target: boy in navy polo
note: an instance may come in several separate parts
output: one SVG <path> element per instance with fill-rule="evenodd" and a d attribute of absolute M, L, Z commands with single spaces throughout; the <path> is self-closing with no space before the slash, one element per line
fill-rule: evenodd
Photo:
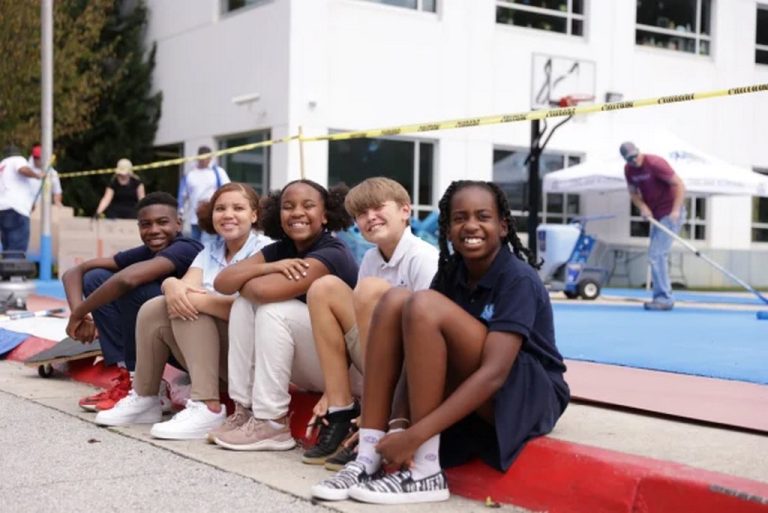
<path fill-rule="evenodd" d="M 552 311 L 547 292 L 537 274 L 535 259 L 518 239 L 505 195 L 493 182 L 461 181 L 451 183 L 440 202 L 440 259 L 432 290 L 410 292 L 396 287 L 385 294 L 376 308 L 367 343 L 363 406 L 358 457 L 331 478 L 312 488 L 313 495 L 332 500 L 348 498 L 371 503 L 392 504 L 440 501 L 450 497 L 442 467 L 458 464 L 477 456 L 501 471 L 506 471 L 527 440 L 550 432 L 569 402 L 569 389 L 563 378 L 565 364 L 555 345 Z M 394 387 L 404 362 L 408 388 L 412 425 L 399 433 L 385 433 Z M 385 465 L 398 470 L 385 474 Z"/>
<path fill-rule="evenodd" d="M 94 258 L 68 270 L 62 278 L 71 314 L 66 330 L 69 336 L 84 343 L 90 343 L 98 336 L 106 365 L 118 365 L 121 370 L 114 386 L 109 390 L 81 399 L 80 406 L 89 411 L 108 409 L 128 393 L 131 387 L 130 373 L 134 370 L 136 361 L 135 328 L 139 308 L 148 300 L 161 294 L 161 282 L 169 276 L 182 277 L 202 247 L 200 242 L 181 236 L 181 221 L 178 215 L 175 197 L 163 192 L 153 192 L 137 203 L 139 233 L 144 245 L 118 253 L 111 257 Z"/>

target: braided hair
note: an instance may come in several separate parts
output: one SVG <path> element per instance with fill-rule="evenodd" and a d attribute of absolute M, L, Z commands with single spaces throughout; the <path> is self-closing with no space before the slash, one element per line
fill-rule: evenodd
<path fill-rule="evenodd" d="M 451 210 L 451 202 L 456 192 L 469 187 L 476 187 L 487 190 L 494 195 L 497 210 L 500 218 L 508 227 L 507 237 L 504 241 L 515 256 L 537 269 L 542 265 L 518 237 L 516 223 L 510 212 L 511 208 L 506 196 L 499 186 L 492 182 L 468 180 L 460 180 L 451 182 L 438 203 L 439 209 L 439 216 L 438 220 L 439 234 L 438 240 L 439 252 L 438 268 L 434 281 L 439 290 L 444 290 L 447 285 L 448 278 L 456 268 L 461 257 L 458 253 L 451 253 L 448 242 L 450 228 Z"/>
<path fill-rule="evenodd" d="M 261 209 L 262 213 L 261 224 L 265 234 L 275 240 L 280 240 L 288 238 L 282 227 L 280 215 L 282 196 L 286 189 L 295 184 L 305 184 L 317 190 L 321 197 L 325 211 L 327 222 L 325 228 L 331 231 L 338 231 L 348 229 L 353 223 L 353 219 L 344 207 L 345 197 L 349 189 L 345 184 L 341 183 L 327 189 L 316 182 L 306 179 L 300 179 L 289 182 L 280 191 L 272 191 L 263 199 Z"/>

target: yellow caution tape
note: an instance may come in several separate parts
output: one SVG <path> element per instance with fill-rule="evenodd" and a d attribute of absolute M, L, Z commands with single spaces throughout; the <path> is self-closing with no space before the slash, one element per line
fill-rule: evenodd
<path fill-rule="evenodd" d="M 768 83 L 754 85 L 694 93 L 673 95 L 642 99 L 585 105 L 580 105 L 499 115 L 484 116 L 443 121 L 421 123 L 374 129 L 343 132 L 328 135 L 305 137 L 299 134 L 278 139 L 249 144 L 217 151 L 204 155 L 180 158 L 134 166 L 134 171 L 158 168 L 180 164 L 194 160 L 221 155 L 241 152 L 260 147 L 264 147 L 296 140 L 303 142 L 330 141 L 396 136 L 404 134 L 493 125 L 603 112 L 607 112 L 698 100 L 762 92 L 768 91 Z M 113 173 L 115 168 L 65 173 L 60 174 L 60 178 Z"/>
<path fill-rule="evenodd" d="M 188 157 L 182 157 L 133 166 L 132 171 L 140 171 L 173 166 L 193 161 L 215 157 L 221 155 L 232 154 L 281 143 L 285 143 L 300 137 L 297 135 L 277 139 L 248 144 Z M 92 170 L 63 173 L 59 173 L 59 178 L 66 178 L 104 174 L 111 174 L 115 172 L 117 168 L 104 168 Z"/>

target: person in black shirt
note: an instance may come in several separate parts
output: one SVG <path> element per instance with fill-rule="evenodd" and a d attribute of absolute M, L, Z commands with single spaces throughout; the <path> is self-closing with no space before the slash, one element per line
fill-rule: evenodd
<path fill-rule="evenodd" d="M 107 188 L 97 208 L 96 216 L 104 214 L 111 219 L 137 219 L 136 203 L 145 197 L 145 188 L 141 180 L 132 173 L 132 164 L 130 160 L 123 158 L 118 161 L 115 174 Z"/>

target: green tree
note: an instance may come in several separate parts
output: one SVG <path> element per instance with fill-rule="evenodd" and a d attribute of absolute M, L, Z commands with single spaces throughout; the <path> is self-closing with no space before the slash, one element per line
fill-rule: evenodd
<path fill-rule="evenodd" d="M 162 94 L 152 92 L 152 74 L 155 63 L 155 47 L 145 50 L 144 38 L 148 12 L 142 0 L 56 0 L 54 4 L 54 151 L 58 158 L 56 166 L 60 172 L 113 167 L 119 158 L 127 157 L 135 163 L 150 162 L 153 157 L 152 147 L 161 111 Z M 27 150 L 40 139 L 40 81 L 40 7 L 37 1 L 0 0 L 2 27 L 0 31 L 0 120 L 0 146 L 11 143 Z M 75 207 L 78 213 L 93 214 L 111 174 L 63 179 L 64 203 Z M 178 176 L 168 168 L 141 173 L 148 191 L 160 189 L 175 193 Z"/>
<path fill-rule="evenodd" d="M 102 61 L 102 74 L 113 78 L 102 94 L 90 120 L 90 130 L 63 137 L 58 141 L 63 151 L 57 167 L 62 171 L 112 167 L 122 157 L 130 158 L 135 164 L 148 162 L 153 159 L 152 147 L 161 112 L 162 94 L 152 92 L 152 74 L 155 64 L 155 46 L 146 52 L 143 44 L 148 12 L 144 3 L 121 0 L 112 0 L 111 14 L 102 28 L 98 49 L 109 49 L 110 56 Z M 112 175 L 97 175 L 63 180 L 64 202 L 88 214 L 94 213 L 99 200 Z M 158 169 L 140 173 L 148 191 L 163 190 L 175 193 L 178 179 L 177 174 L 169 169 Z"/>
<path fill-rule="evenodd" d="M 101 73 L 101 63 L 113 56 L 113 44 L 100 44 L 101 32 L 113 6 L 113 0 L 61 0 L 54 3 L 54 137 L 59 138 L 81 133 L 89 128 L 91 115 L 112 78 Z M 27 150 L 40 139 L 41 57 L 41 35 L 40 6 L 38 2 L 10 0 L 0 0 L 2 27 L 0 32 L 0 140 L 2 144 L 13 143 Z"/>

